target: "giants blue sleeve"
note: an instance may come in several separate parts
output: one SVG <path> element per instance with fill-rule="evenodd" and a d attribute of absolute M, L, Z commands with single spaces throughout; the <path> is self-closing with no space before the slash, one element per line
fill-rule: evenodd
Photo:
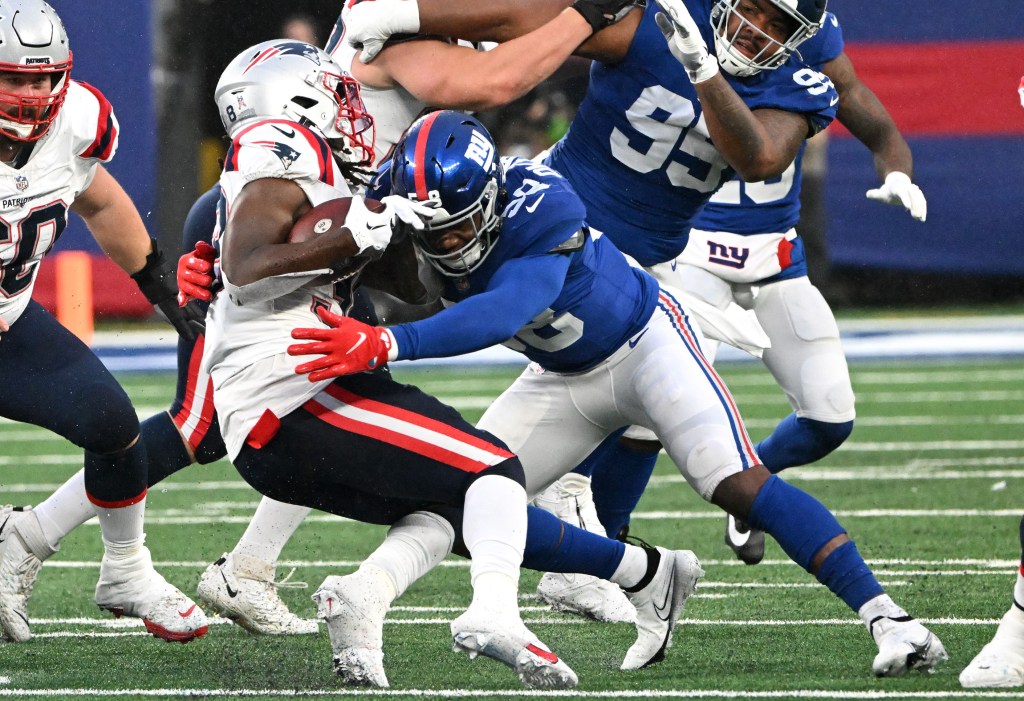
<path fill-rule="evenodd" d="M 494 275 L 485 291 L 467 298 L 431 317 L 420 321 L 391 327 L 399 352 L 399 359 L 411 359 L 455 356 L 494 346 L 507 340 L 554 302 L 561 290 L 570 264 L 571 256 L 548 254 L 507 260 Z"/>
<path fill-rule="evenodd" d="M 802 44 L 798 50 L 800 56 L 806 64 L 817 69 L 842 54 L 844 50 L 844 40 L 842 30 L 837 18 L 832 12 L 826 12 L 822 27 L 814 36 Z"/>

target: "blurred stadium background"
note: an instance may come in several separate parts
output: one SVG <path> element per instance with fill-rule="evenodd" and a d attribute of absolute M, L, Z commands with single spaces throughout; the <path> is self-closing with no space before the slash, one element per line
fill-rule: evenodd
<path fill-rule="evenodd" d="M 1016 90 L 1024 65 L 1024 5 L 1017 0 L 976 0 L 967 8 L 957 0 L 899 3 L 882 0 L 832 0 L 828 5 L 842 20 L 849 53 L 860 75 L 889 108 L 915 153 L 915 178 L 929 198 L 928 223 L 919 224 L 901 212 L 866 200 L 863 193 L 877 183 L 869 152 L 836 123 L 828 131 L 824 179 L 811 201 L 820 205 L 827 249 L 817 254 L 812 275 L 836 308 L 863 307 L 894 309 L 958 305 L 1019 305 L 1024 299 L 1024 228 L 1020 214 L 1024 185 L 1024 114 Z M 283 22 L 295 15 L 308 15 L 324 42 L 338 14 L 338 0 L 135 0 L 51 0 L 66 22 L 75 55 L 74 77 L 100 86 L 113 103 L 121 124 L 120 149 L 110 169 L 127 188 L 166 251 L 179 251 L 181 223 L 195 197 L 215 182 L 225 144 L 211 95 L 222 66 L 243 47 L 282 33 Z M 573 60 L 544 85 L 505 109 L 483 115 L 506 152 L 534 153 L 562 134 L 586 85 L 587 62 Z M 151 311 L 120 271 L 98 257 L 93 262 L 96 312 L 99 318 L 147 316 Z M 58 250 L 98 251 L 83 225 L 77 220 L 58 243 Z M 36 297 L 53 306 L 54 256 L 47 258 Z"/>

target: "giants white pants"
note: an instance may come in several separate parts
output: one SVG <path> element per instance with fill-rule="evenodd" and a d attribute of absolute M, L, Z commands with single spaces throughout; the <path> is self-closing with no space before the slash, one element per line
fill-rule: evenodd
<path fill-rule="evenodd" d="M 580 463 L 607 435 L 624 426 L 637 424 L 653 431 L 690 485 L 707 501 L 723 478 L 759 463 L 730 393 L 701 351 L 699 332 L 669 289 L 660 291 L 659 304 L 647 326 L 599 366 L 580 374 L 562 374 L 544 371 L 533 363 L 488 409 L 477 426 L 498 436 L 521 460 L 526 473 L 526 489 L 531 498 Z"/>

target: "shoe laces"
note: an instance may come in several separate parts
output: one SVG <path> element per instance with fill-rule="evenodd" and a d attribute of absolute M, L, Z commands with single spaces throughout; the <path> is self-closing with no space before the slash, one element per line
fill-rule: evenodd
<path fill-rule="evenodd" d="M 285 577 L 279 580 L 270 579 L 264 580 L 260 580 L 274 587 L 280 589 L 305 589 L 309 587 L 308 583 L 297 581 L 293 582 L 289 581 L 296 570 L 294 566 Z"/>

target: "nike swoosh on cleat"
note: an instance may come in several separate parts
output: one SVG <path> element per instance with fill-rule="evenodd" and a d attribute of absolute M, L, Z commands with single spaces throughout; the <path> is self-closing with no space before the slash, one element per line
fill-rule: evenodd
<path fill-rule="evenodd" d="M 629 348 L 634 349 L 648 330 L 645 328 L 638 336 L 628 342 Z"/>
<path fill-rule="evenodd" d="M 732 518 L 727 520 L 727 525 L 730 543 L 736 547 L 741 547 L 747 543 L 751 535 L 751 530 L 748 528 L 746 532 L 741 532 L 733 526 L 735 522 Z"/>
<path fill-rule="evenodd" d="M 671 607 L 670 603 L 674 586 L 674 580 L 666 589 L 664 598 L 660 606 L 656 601 L 653 602 L 653 606 L 658 617 L 663 621 L 668 621 L 670 617 L 671 613 L 670 609 Z"/>
<path fill-rule="evenodd" d="M 185 612 L 179 611 L 177 612 L 180 617 L 185 618 L 191 615 L 196 608 L 197 605 L 193 603 L 191 607 L 189 607 Z"/>
<path fill-rule="evenodd" d="M 553 653 L 542 649 L 531 643 L 526 645 L 526 649 L 535 655 L 553 664 L 557 664 L 559 662 L 559 658 Z"/>
<path fill-rule="evenodd" d="M 237 597 L 239 591 L 232 589 L 222 569 L 220 572 L 224 581 L 227 592 L 229 597 L 233 598 Z"/>

